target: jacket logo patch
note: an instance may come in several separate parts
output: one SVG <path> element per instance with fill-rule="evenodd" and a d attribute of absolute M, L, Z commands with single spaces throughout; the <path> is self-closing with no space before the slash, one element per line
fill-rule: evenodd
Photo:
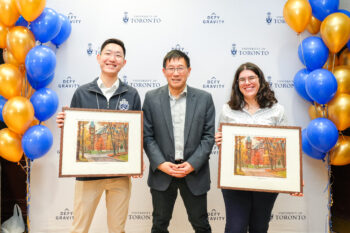
<path fill-rule="evenodd" d="M 127 100 L 126 99 L 122 99 L 120 102 L 119 107 L 120 110 L 128 110 L 129 108 L 129 104 Z"/>

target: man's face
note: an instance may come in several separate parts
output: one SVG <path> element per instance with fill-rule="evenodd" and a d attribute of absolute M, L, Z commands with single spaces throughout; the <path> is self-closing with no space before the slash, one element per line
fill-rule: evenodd
<path fill-rule="evenodd" d="M 97 55 L 97 59 L 100 66 L 101 72 L 103 74 L 107 76 L 117 76 L 122 67 L 125 65 L 126 61 L 124 57 L 124 55 L 122 47 L 117 44 L 111 43 L 106 45 L 103 49 L 100 54 Z"/>
<path fill-rule="evenodd" d="M 190 75 L 191 68 L 187 66 L 186 62 L 184 58 L 179 58 L 177 59 L 172 59 L 166 62 L 166 68 L 163 68 L 163 72 L 168 82 L 169 88 L 171 90 L 182 90 L 185 88 L 188 76 Z"/>

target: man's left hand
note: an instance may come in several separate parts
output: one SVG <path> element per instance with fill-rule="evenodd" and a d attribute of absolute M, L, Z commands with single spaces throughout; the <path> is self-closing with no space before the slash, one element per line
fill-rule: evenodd
<path fill-rule="evenodd" d="M 186 174 L 184 175 L 187 175 L 192 172 L 194 171 L 194 169 L 191 164 L 187 162 L 182 162 L 184 163 L 178 164 L 177 169 L 177 170 L 182 171 Z"/>

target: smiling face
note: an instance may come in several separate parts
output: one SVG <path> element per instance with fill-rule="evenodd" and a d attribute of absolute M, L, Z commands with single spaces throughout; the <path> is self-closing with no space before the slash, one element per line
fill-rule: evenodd
<path fill-rule="evenodd" d="M 255 99 L 259 90 L 260 86 L 259 77 L 253 71 L 249 70 L 246 69 L 246 70 L 241 71 L 238 77 L 238 81 L 239 89 L 243 96 L 245 100 L 251 100 Z"/>
<path fill-rule="evenodd" d="M 165 68 L 163 68 L 163 72 L 168 82 L 169 89 L 172 94 L 180 92 L 185 88 L 188 76 L 190 75 L 191 69 L 191 68 L 187 66 L 185 59 L 181 57 L 182 58 L 175 58 L 170 60 L 166 62 Z"/>
<path fill-rule="evenodd" d="M 98 63 L 99 63 L 102 75 L 108 77 L 117 77 L 118 74 L 122 67 L 125 65 L 126 61 L 124 57 L 124 53 L 122 48 L 119 44 L 110 43 L 105 46 L 101 52 L 101 54 L 98 54 L 97 57 Z"/>

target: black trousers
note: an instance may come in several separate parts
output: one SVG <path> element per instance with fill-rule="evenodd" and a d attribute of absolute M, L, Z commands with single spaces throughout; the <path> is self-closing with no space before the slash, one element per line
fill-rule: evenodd
<path fill-rule="evenodd" d="M 153 208 L 153 224 L 151 232 L 154 233 L 169 233 L 168 228 L 172 215 L 174 206 L 177 196 L 179 190 L 185 206 L 188 216 L 188 218 L 192 226 L 196 233 L 211 233 L 211 228 L 208 221 L 207 204 L 207 194 L 205 194 L 198 196 L 193 195 L 187 186 L 186 182 L 184 178 L 173 178 L 173 179 L 169 187 L 166 191 L 159 191 L 151 189 Z"/>
<path fill-rule="evenodd" d="M 225 204 L 226 216 L 226 220 L 225 233 L 247 233 L 249 230 L 249 233 L 267 233 L 272 210 L 277 197 L 278 193 L 270 193 L 262 192 L 246 191 L 230 190 L 222 189 L 222 192 Z"/>

